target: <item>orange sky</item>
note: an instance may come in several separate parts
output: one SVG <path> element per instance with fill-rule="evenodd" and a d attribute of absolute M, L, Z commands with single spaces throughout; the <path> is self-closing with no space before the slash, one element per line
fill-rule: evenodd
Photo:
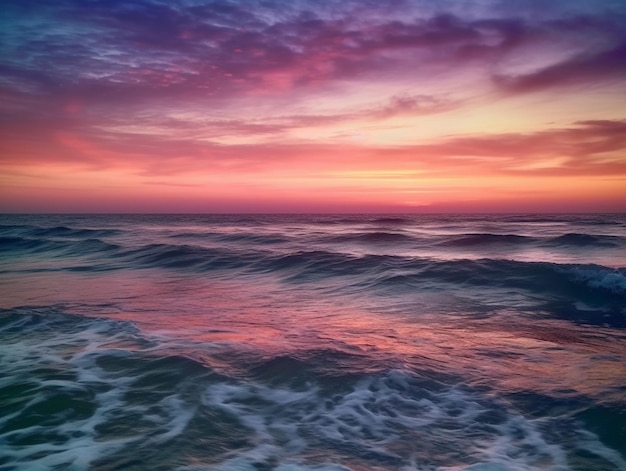
<path fill-rule="evenodd" d="M 0 37 L 3 71 L 0 83 L 0 212 L 425 212 L 615 212 L 626 211 L 626 7 L 611 1 L 556 1 L 540 9 L 537 2 L 506 2 L 491 0 L 470 7 L 461 1 L 431 2 L 408 0 L 387 5 L 368 1 L 272 2 L 183 2 L 166 7 L 151 0 L 93 5 L 74 0 L 30 9 L 18 1 L 10 2 Z"/>

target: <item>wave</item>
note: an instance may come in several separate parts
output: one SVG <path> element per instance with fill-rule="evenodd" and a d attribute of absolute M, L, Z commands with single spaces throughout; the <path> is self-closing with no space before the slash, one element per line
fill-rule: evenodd
<path fill-rule="evenodd" d="M 225 270 L 241 273 L 273 274 L 289 282 L 303 283 L 335 279 L 335 285 L 344 288 L 411 290 L 428 289 L 429 285 L 444 283 L 456 289 L 467 287 L 480 287 L 496 289 L 512 289 L 576 299 L 589 299 L 596 303 L 613 303 L 617 299 L 623 301 L 626 296 L 626 269 L 614 269 L 592 264 L 560 264 L 545 262 L 528 262 L 487 258 L 476 260 L 439 260 L 425 257 L 390 255 L 357 255 L 327 250 L 276 251 L 262 249 L 258 244 L 250 246 L 237 244 L 212 247 L 182 244 L 148 244 L 132 250 L 97 239 L 67 240 L 47 240 L 6 237 L 1 240 L 3 249 L 9 253 L 37 253 L 51 251 L 59 256 L 84 257 L 88 263 L 82 270 L 88 270 L 91 262 L 94 270 L 113 268 L 145 268 L 191 270 L 198 273 Z M 495 243 L 514 244 L 525 243 L 526 238 L 519 236 L 496 236 L 489 234 L 478 234 L 470 237 L 471 243 Z M 375 232 L 373 238 L 395 238 L 396 234 Z M 346 235 L 362 241 L 363 234 Z"/>
<path fill-rule="evenodd" d="M 617 236 L 603 235 L 596 235 L 576 233 L 568 233 L 551 239 L 546 242 L 550 245 L 559 246 L 586 247 L 618 247 L 626 242 L 626 238 Z"/>
<path fill-rule="evenodd" d="M 398 217 L 380 217 L 382 218 L 373 219 L 375 220 L 371 221 L 373 224 L 386 225 L 403 225 L 411 223 L 411 220 L 406 218 Z"/>
<path fill-rule="evenodd" d="M 438 245 L 454 247 L 462 247 L 499 244 L 516 245 L 531 243 L 536 241 L 536 238 L 510 234 L 499 235 L 501 234 L 479 233 L 481 234 L 465 234 L 461 236 L 453 236 Z"/>
<path fill-rule="evenodd" d="M 621 296 L 626 296 L 626 270 L 610 270 L 603 267 L 589 265 L 587 266 L 577 266 L 571 267 L 566 271 L 575 281 L 583 284 L 588 288 L 606 291 Z"/>
<path fill-rule="evenodd" d="M 39 250 L 55 250 L 58 246 L 54 243 L 52 243 L 48 240 L 32 239 L 20 237 L 0 237 L 0 252 L 15 252 L 13 251 L 22 252 L 33 252 Z"/>
<path fill-rule="evenodd" d="M 577 248 L 581 247 L 590 248 L 612 248 L 619 247 L 626 244 L 626 237 L 615 236 L 611 235 L 597 235 L 577 233 L 568 233 L 554 237 L 522 236 L 524 235 L 507 234 L 475 233 L 450 236 L 446 236 L 445 240 L 438 243 L 439 246 L 457 248 L 504 245 L 511 246 L 540 246 L 570 248 Z"/>
<path fill-rule="evenodd" d="M 217 249 L 204 248 L 184 245 L 154 244 L 150 244 L 138 249 L 119 254 L 119 258 L 128 259 L 140 266 L 158 268 L 187 268 L 207 266 L 212 261 L 218 258 L 223 258 L 222 252 Z"/>
<path fill-rule="evenodd" d="M 0 401 L 6 414 L 0 418 L 0 437 L 3 442 L 2 465 L 11 469 L 89 468 L 100 469 L 142 468 L 151 469 L 273 469 L 277 463 L 289 463 L 288 469 L 319 470 L 351 469 L 351 463 L 368 463 L 369 467 L 389 470 L 419 466 L 462 469 L 534 469 L 537 465 L 568 469 L 570 456 L 584 457 L 589 469 L 622 469 L 626 463 L 617 451 L 609 448 L 584 426 L 599 413 L 582 397 L 567 405 L 549 396 L 522 394 L 503 398 L 489 390 L 473 388 L 450 378 L 443 380 L 411 371 L 392 368 L 355 374 L 349 368 L 321 375 L 314 363 L 343 361 L 333 351 L 302 353 L 299 358 L 275 356 L 250 365 L 249 373 L 238 376 L 216 373 L 209 365 L 171 351 L 167 345 L 148 340 L 128 322 L 68 315 L 59 310 L 41 308 L 0 311 L 0 365 L 4 374 L 0 383 Z M 547 408 L 552 412 L 536 420 L 536 408 Z M 600 432 L 608 436 L 612 428 L 603 425 Z M 465 454 L 449 453 L 462 448 Z M 572 411 L 586 421 L 581 423 Z"/>
<path fill-rule="evenodd" d="M 534 291 L 549 291 L 555 288 L 570 294 L 581 288 L 622 297 L 626 295 L 626 269 L 612 269 L 596 265 L 559 264 L 543 262 L 523 262 L 493 259 L 437 261 L 412 257 L 399 257 L 380 255 L 371 255 L 357 257 L 331 252 L 313 251 L 311 252 L 300 252 L 280 257 L 267 257 L 252 265 L 275 271 L 292 270 L 296 268 L 302 270 L 300 276 L 313 275 L 372 275 L 378 283 L 390 278 L 397 280 L 401 278 L 427 281 L 431 280 L 444 281 L 459 285 L 506 286 L 522 288 Z"/>
<path fill-rule="evenodd" d="M 16 271 L 69 271 L 92 272 L 145 269 L 170 270 L 192 276 L 243 276 L 262 281 L 265 276 L 291 285 L 310 286 L 330 295 L 355 295 L 406 298 L 423 294 L 444 293 L 485 306 L 484 297 L 493 306 L 528 306 L 577 321 L 622 327 L 626 322 L 626 269 L 603 267 L 612 249 L 617 253 L 626 239 L 622 237 L 571 231 L 557 236 L 545 236 L 545 229 L 527 235 L 501 234 L 484 228 L 483 222 L 465 226 L 462 233 L 444 234 L 450 230 L 443 228 L 453 217 L 438 219 L 438 228 L 428 225 L 422 233 L 416 228 L 371 226 L 372 221 L 382 224 L 416 222 L 408 218 L 379 218 L 356 216 L 348 219 L 360 222 L 360 226 L 343 227 L 341 232 L 311 225 L 320 221 L 340 221 L 347 218 L 301 217 L 295 222 L 290 219 L 285 226 L 259 225 L 233 229 L 235 218 L 221 221 L 184 220 L 156 219 L 147 226 L 127 224 L 123 229 L 111 229 L 112 219 L 104 229 L 81 228 L 69 222 L 44 228 L 42 224 L 0 226 L 0 251 L 3 275 Z M 597 259 L 602 264 L 506 260 L 512 251 L 540 259 L 541 255 L 556 253 L 556 247 L 563 248 L 558 254 L 571 247 L 574 261 L 585 260 L 589 248 L 605 248 Z M 469 260 L 457 258 L 470 252 L 481 258 Z"/>
<path fill-rule="evenodd" d="M 493 259 L 440 261 L 427 258 L 380 255 L 355 256 L 344 253 L 318 250 L 292 252 L 287 254 L 258 251 L 230 251 L 219 248 L 208 248 L 188 246 L 152 245 L 121 256 L 143 266 L 194 269 L 201 271 L 223 269 L 257 273 L 269 273 L 283 277 L 287 281 L 304 283 L 337 278 L 337 282 L 346 287 L 352 286 L 374 288 L 386 288 L 391 287 L 413 289 L 426 286 L 431 282 L 446 283 L 459 287 L 467 286 L 503 289 L 513 288 L 536 293 L 550 294 L 577 299 L 583 298 L 607 302 L 626 299 L 626 269 L 613 269 L 597 265 L 558 264 L 545 262 L 527 262 Z"/>
<path fill-rule="evenodd" d="M 62 226 L 56 226 L 58 227 L 46 228 L 38 228 L 32 229 L 32 234 L 37 237 L 55 237 L 78 238 L 96 238 L 117 235 L 120 231 L 109 229 L 90 229 L 82 228 L 78 229 Z"/>
<path fill-rule="evenodd" d="M 358 232 L 329 236 L 323 240 L 331 243 L 335 242 L 340 243 L 350 243 L 350 242 L 371 244 L 384 243 L 413 242 L 417 242 L 419 240 L 411 235 L 394 232 L 377 231 L 375 232 Z"/>
<path fill-rule="evenodd" d="M 573 222 L 579 224 L 583 224 L 593 226 L 598 226 L 621 225 L 621 214 L 610 213 L 604 214 L 566 214 L 538 214 L 518 215 L 486 216 L 487 218 L 505 222 L 520 223 L 557 224 L 562 223 L 569 224 Z"/>
<path fill-rule="evenodd" d="M 431 264 L 418 274 L 427 278 L 434 278 L 456 284 L 502 287 L 515 287 L 538 293 L 545 292 L 561 293 L 569 295 L 574 295 L 582 289 L 586 291 L 597 291 L 605 295 L 613 295 L 619 297 L 626 296 L 626 269 L 613 269 L 596 265 L 559 264 L 544 262 L 524 262 L 505 260 L 481 259 L 440 262 Z"/>
<path fill-rule="evenodd" d="M 243 233 L 226 234 L 218 232 L 183 232 L 181 233 L 173 234 L 168 236 L 169 239 L 183 239 L 201 241 L 212 241 L 229 243 L 229 242 L 264 245 L 272 245 L 290 242 L 291 238 L 289 237 L 276 234 L 265 234 Z"/>
<path fill-rule="evenodd" d="M 54 309 L 37 309 L 0 312 L 0 364 L 3 374 L 0 384 L 0 402 L 4 414 L 0 419 L 0 438 L 4 446 L 0 466 L 7 469 L 77 469 L 135 467 L 130 463 L 153 459 L 151 469 L 159 469 L 163 464 L 155 451 L 184 432 L 195 414 L 193 399 L 202 393 L 202 381 L 211 373 L 196 362 L 180 357 L 151 354 L 149 342 L 138 340 L 135 329 L 127 323 L 68 315 Z M 170 458 L 164 465 L 169 469 L 176 469 L 175 461 Z"/>
<path fill-rule="evenodd" d="M 24 237 L 37 238 L 90 238 L 98 238 L 118 235 L 121 231 L 113 229 L 100 229 L 78 228 L 73 228 L 65 226 L 45 227 L 30 225 L 0 225 L 0 233 L 14 234 L 18 234 Z"/>
<path fill-rule="evenodd" d="M 105 242 L 99 239 L 91 238 L 83 239 L 78 241 L 74 240 L 42 239 L 22 237 L 0 237 L 0 251 L 5 252 L 9 254 L 13 252 L 17 255 L 21 253 L 32 253 L 49 252 L 60 253 L 71 256 L 102 255 L 118 250 L 121 246 Z"/>

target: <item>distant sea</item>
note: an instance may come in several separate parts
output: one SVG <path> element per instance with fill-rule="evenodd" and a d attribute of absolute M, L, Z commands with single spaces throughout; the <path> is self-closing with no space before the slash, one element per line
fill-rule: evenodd
<path fill-rule="evenodd" d="M 626 470 L 626 215 L 8 215 L 0 216 L 0 471 L 68 470 L 423 471 Z"/>

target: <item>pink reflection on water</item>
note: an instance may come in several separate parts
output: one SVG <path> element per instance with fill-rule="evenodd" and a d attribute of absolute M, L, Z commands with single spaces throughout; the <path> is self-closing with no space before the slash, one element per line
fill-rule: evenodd
<path fill-rule="evenodd" d="M 259 361 L 280 356 L 306 357 L 313 351 L 343 354 L 347 359 L 342 370 L 353 369 L 355 373 L 396 368 L 461 376 L 473 385 L 495 386 L 506 391 L 532 391 L 558 395 L 588 394 L 599 400 L 625 399 L 621 389 L 626 373 L 626 335 L 615 329 L 580 326 L 562 320 L 530 318 L 519 312 L 501 312 L 492 317 L 480 319 L 462 317 L 460 313 L 429 313 L 427 308 L 408 308 L 392 313 L 372 298 L 328 297 L 306 287 L 287 287 L 267 278 L 221 280 L 186 276 L 162 278 L 162 272 L 146 270 L 132 273 L 76 274 L 68 273 L 28 275 L 25 279 L 1 277 L 2 307 L 61 305 L 62 309 L 82 315 L 113 318 L 132 322 L 150 338 L 158 339 L 164 349 L 195 358 L 217 369 L 231 369 L 234 360 Z"/>

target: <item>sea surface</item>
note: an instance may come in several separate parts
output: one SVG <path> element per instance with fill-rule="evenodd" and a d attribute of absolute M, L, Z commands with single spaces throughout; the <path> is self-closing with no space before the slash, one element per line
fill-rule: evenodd
<path fill-rule="evenodd" d="M 626 215 L 595 215 L 21 215 L 0 216 L 0 471 L 109 470 L 383 471 L 626 470 Z"/>

